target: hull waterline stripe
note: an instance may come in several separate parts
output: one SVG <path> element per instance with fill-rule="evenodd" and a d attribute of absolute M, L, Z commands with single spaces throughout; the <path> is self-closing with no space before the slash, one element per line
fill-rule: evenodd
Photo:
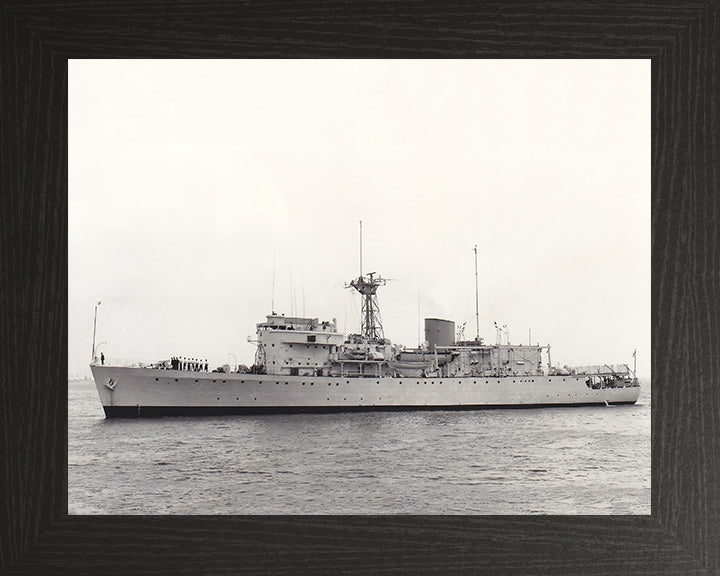
<path fill-rule="evenodd" d="M 180 416 L 258 415 L 265 414 L 308 414 L 327 413 L 409 411 L 457 411 L 499 409 L 510 409 L 567 408 L 587 406 L 606 406 L 605 400 L 600 402 L 568 403 L 510 404 L 480 405 L 433 405 L 409 406 L 255 406 L 104 406 L 105 415 L 109 418 L 124 418 Z M 636 404 L 635 400 L 634 401 L 609 402 L 609 405 Z"/>

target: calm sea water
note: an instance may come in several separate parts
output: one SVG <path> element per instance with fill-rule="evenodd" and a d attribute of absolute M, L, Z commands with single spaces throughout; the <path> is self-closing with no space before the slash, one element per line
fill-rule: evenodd
<path fill-rule="evenodd" d="M 647 382 L 636 406 L 560 408 L 455 412 L 405 412 L 314 415 L 283 415 L 105 420 L 93 381 L 69 381 L 69 514 L 502 514 L 650 514 L 650 390 Z"/>

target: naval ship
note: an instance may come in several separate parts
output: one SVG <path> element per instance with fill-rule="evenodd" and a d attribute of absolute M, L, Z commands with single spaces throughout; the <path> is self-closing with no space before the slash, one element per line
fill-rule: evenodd
<path fill-rule="evenodd" d="M 461 339 L 452 320 L 432 318 L 424 319 L 425 341 L 416 348 L 405 348 L 384 337 L 377 297 L 378 288 L 387 281 L 376 273 L 360 274 L 347 285 L 362 296 L 361 333 L 346 335 L 338 332 L 336 320 L 326 321 L 305 317 L 289 317 L 273 312 L 257 325 L 254 364 L 233 369 L 228 364 L 211 370 L 206 362 L 175 357 L 153 363 L 124 366 L 99 364 L 95 358 L 90 366 L 106 417 L 149 417 L 158 416 L 370 411 L 453 410 L 635 404 L 641 392 L 635 369 L 625 364 L 557 368 L 552 365 L 549 346 L 503 343 L 487 344 L 479 336 L 477 296 L 477 251 L 476 247 L 476 337 L 472 340 Z"/>

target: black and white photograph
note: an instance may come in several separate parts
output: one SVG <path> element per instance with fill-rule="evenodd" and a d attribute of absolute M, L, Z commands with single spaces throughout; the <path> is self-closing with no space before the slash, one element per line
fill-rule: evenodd
<path fill-rule="evenodd" d="M 72 515 L 377 515 L 381 514 L 480 515 L 650 515 L 651 364 L 650 59 L 568 60 L 75 60 L 68 62 L 68 514 Z"/>

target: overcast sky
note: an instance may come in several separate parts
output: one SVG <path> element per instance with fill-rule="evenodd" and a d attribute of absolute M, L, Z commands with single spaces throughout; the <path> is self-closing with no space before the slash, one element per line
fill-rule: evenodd
<path fill-rule="evenodd" d="M 494 322 L 508 325 L 511 341 L 549 343 L 555 366 L 629 362 L 637 347 L 639 376 L 650 376 L 650 60 L 497 61 L 489 60 L 176 61 L 130 60 L 72 60 L 69 69 L 69 376 L 90 375 L 94 306 L 99 299 L 96 340 L 108 359 L 154 361 L 176 355 L 209 359 L 211 365 L 253 362 L 254 346 L 246 341 L 271 308 L 274 294 L 275 312 L 333 319 L 344 333 L 360 331 L 360 296 L 343 285 L 359 274 L 359 220 L 363 220 L 363 270 L 394 279 L 378 292 L 385 335 L 396 343 L 417 346 L 424 317 L 447 318 L 465 326 L 465 338 L 475 337 L 474 244 L 478 246 L 480 336 L 495 343 Z"/>

